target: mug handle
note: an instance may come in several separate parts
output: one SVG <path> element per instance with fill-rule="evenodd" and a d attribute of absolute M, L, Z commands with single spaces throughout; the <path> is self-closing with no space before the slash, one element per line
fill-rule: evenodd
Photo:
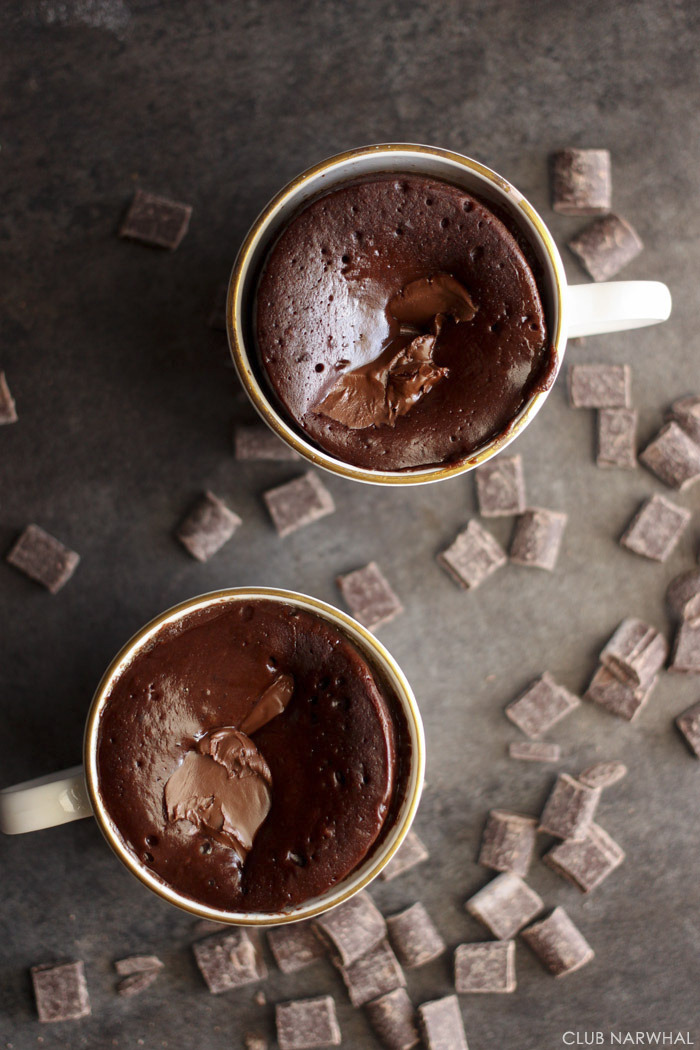
<path fill-rule="evenodd" d="M 670 290 L 663 282 L 649 281 L 622 281 L 596 284 L 592 283 L 570 286 L 566 289 L 567 307 L 567 338 L 582 337 L 643 327 L 665 321 L 670 316 L 672 303 Z"/>
<path fill-rule="evenodd" d="M 66 770 L 24 782 L 0 791 L 0 831 L 6 834 L 20 834 L 55 826 L 92 815 L 92 808 L 88 795 L 83 767 L 76 766 Z"/>

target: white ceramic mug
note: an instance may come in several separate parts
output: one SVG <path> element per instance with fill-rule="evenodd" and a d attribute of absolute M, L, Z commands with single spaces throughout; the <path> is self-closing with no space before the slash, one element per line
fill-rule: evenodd
<path fill-rule="evenodd" d="M 84 740 L 84 765 L 8 788 L 0 792 L 0 830 L 7 834 L 19 834 L 53 826 L 94 815 L 108 843 L 127 868 L 152 890 L 167 901 L 202 918 L 237 925 L 273 925 L 304 919 L 321 913 L 348 899 L 371 882 L 385 866 L 398 849 L 410 828 L 418 806 L 423 784 L 425 764 L 425 741 L 420 713 L 412 690 L 403 672 L 384 646 L 365 628 L 346 614 L 310 596 L 271 587 L 227 589 L 200 596 L 173 607 L 143 627 L 121 650 L 110 664 L 96 690 L 87 718 Z M 108 813 L 101 795 L 97 766 L 97 746 L 101 715 L 113 683 L 131 662 L 165 628 L 193 612 L 214 605 L 257 600 L 264 599 L 300 608 L 327 621 L 342 631 L 368 659 L 396 698 L 405 717 L 411 750 L 406 788 L 393 824 L 377 847 L 358 867 L 335 886 L 320 896 L 278 913 L 256 913 L 223 911 L 197 902 L 179 893 L 139 862 L 126 847 Z"/>
<path fill-rule="evenodd" d="M 437 147 L 394 143 L 369 146 L 336 155 L 308 169 L 282 189 L 258 216 L 241 247 L 231 275 L 227 305 L 227 325 L 231 352 L 240 380 L 258 413 L 277 435 L 312 464 L 354 480 L 378 484 L 423 484 L 448 478 L 472 469 L 503 450 L 537 414 L 551 388 L 533 394 L 506 430 L 459 462 L 401 471 L 370 470 L 344 462 L 317 447 L 278 410 L 257 367 L 252 311 L 260 268 L 272 243 L 303 204 L 349 179 L 386 172 L 419 174 L 443 179 L 506 211 L 531 246 L 541 267 L 544 304 L 555 357 L 555 376 L 562 364 L 567 339 L 645 326 L 667 320 L 671 310 L 671 294 L 663 283 L 652 281 L 626 281 L 568 286 L 560 254 L 545 223 L 519 191 L 504 178 L 473 159 Z"/>

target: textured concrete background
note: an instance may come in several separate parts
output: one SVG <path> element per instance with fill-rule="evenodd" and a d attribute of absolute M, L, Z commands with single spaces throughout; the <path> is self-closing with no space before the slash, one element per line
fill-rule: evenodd
<path fill-rule="evenodd" d="M 581 223 L 552 216 L 548 204 L 546 153 L 567 145 L 608 146 L 614 153 L 614 206 L 636 225 L 648 247 L 623 276 L 664 278 L 674 293 L 674 318 L 661 328 L 591 340 L 569 350 L 569 360 L 630 361 L 642 441 L 654 433 L 671 398 L 700 388 L 696 333 L 700 230 L 697 190 L 700 165 L 700 8 L 691 0 L 642 0 L 638 3 L 503 0 L 498 4 L 443 2 L 131 2 L 127 0 L 49 0 L 0 8 L 2 256 L 0 361 L 17 401 L 20 422 L 0 431 L 0 545 L 4 551 L 27 521 L 36 521 L 83 555 L 76 575 L 55 599 L 0 563 L 2 718 L 0 761 L 5 785 L 79 761 L 82 724 L 96 682 L 113 653 L 138 626 L 177 600 L 224 585 L 258 583 L 296 588 L 337 603 L 334 576 L 376 557 L 406 604 L 406 613 L 379 634 L 407 671 L 423 709 L 429 746 L 428 783 L 416 826 L 432 850 L 432 861 L 375 894 L 387 912 L 422 898 L 451 946 L 482 936 L 462 902 L 490 877 L 474 861 L 484 815 L 494 805 L 536 813 L 550 788 L 552 769 L 510 761 L 505 747 L 518 733 L 501 715 L 504 704 L 546 667 L 572 690 L 584 689 L 602 643 L 623 615 L 638 615 L 667 630 L 662 597 L 669 578 L 694 563 L 697 519 L 666 566 L 649 563 L 618 548 L 616 539 L 643 496 L 663 489 L 647 472 L 601 472 L 592 461 L 594 414 L 569 410 L 562 380 L 516 449 L 523 455 L 530 501 L 571 515 L 559 566 L 553 575 L 508 566 L 474 594 L 461 593 L 433 560 L 476 509 L 470 477 L 427 489 L 380 491 L 329 478 L 338 514 L 279 542 L 259 498 L 264 489 L 295 474 L 293 464 L 236 464 L 231 454 L 231 422 L 250 415 L 228 367 L 224 337 L 205 326 L 212 299 L 256 210 L 291 176 L 330 153 L 376 140 L 422 141 L 468 152 L 504 173 L 543 211 L 561 244 Z M 538 863 L 531 880 L 549 904 L 564 903 L 597 952 L 593 965 L 555 982 L 522 944 L 517 950 L 518 993 L 462 999 L 471 1050 L 558 1048 L 565 1031 L 689 1030 L 699 1045 L 700 891 L 698 863 L 700 767 L 672 728 L 672 718 L 700 695 L 699 682 L 665 676 L 637 725 L 623 724 L 586 704 L 551 734 L 564 745 L 561 768 L 576 771 L 595 758 L 622 758 L 631 774 L 601 801 L 600 822 L 627 850 L 627 863 L 587 899 Z M 253 989 L 209 997 L 189 953 L 193 921 L 150 896 L 113 858 L 92 821 L 1 842 L 0 1028 L 3 1047 L 236 1048 L 249 1028 L 272 1032 L 270 1009 L 253 1005 Z M 117 239 L 115 232 L 136 184 L 194 204 L 191 231 L 173 256 Z M 93 1018 L 52 1027 L 37 1023 L 26 968 L 61 957 L 85 959 Z M 205 567 L 191 561 L 171 536 L 175 523 L 204 486 L 225 497 L 245 521 L 232 542 Z M 273 974 L 265 988 L 270 1000 L 330 991 L 337 996 L 345 1046 L 375 1046 L 363 1016 L 349 1007 L 337 975 L 322 962 L 293 979 Z M 113 958 L 141 949 L 157 951 L 168 967 L 152 990 L 127 1003 L 114 996 Z M 408 977 L 416 1003 L 451 990 L 451 954 Z M 700 510 L 700 492 L 689 492 L 679 502 Z M 503 540 L 511 525 L 501 520 L 492 529 Z M 571 279 L 585 279 L 568 257 Z"/>

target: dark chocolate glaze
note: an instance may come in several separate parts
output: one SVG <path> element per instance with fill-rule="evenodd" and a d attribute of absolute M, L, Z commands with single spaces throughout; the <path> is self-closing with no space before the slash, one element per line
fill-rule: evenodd
<path fill-rule="evenodd" d="M 395 173 L 364 178 L 337 188 L 307 205 L 282 232 L 264 262 L 256 293 L 255 330 L 261 366 L 277 401 L 294 424 L 326 451 L 346 462 L 369 469 L 402 470 L 458 461 L 507 429 L 529 396 L 552 378 L 552 361 L 544 309 L 533 271 L 515 235 L 483 202 L 449 183 L 421 176 Z M 399 331 L 387 308 L 389 301 L 413 281 L 437 274 L 449 274 L 465 287 L 478 309 L 473 321 L 458 323 L 449 316 L 442 325 L 433 356 L 434 365 L 450 372 L 392 424 L 353 429 L 317 410 L 340 375 L 374 361 Z"/>
<path fill-rule="evenodd" d="M 97 756 L 99 790 L 110 817 L 129 851 L 158 877 L 186 897 L 223 910 L 276 912 L 323 893 L 357 867 L 388 831 L 406 790 L 410 753 L 407 726 L 397 700 L 355 645 L 337 628 L 311 613 L 264 599 L 213 606 L 186 616 L 175 626 L 162 630 L 150 647 L 135 658 L 113 685 L 100 720 Z M 255 701 L 280 672 L 294 677 L 294 693 L 285 710 L 251 735 L 272 776 L 272 805 L 243 864 L 236 853 L 184 820 L 168 821 L 164 807 L 164 786 L 195 741 L 216 727 L 241 725 Z"/>

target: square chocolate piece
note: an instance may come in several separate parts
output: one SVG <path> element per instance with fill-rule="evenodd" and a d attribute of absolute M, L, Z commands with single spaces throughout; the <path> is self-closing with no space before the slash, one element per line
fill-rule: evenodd
<path fill-rule="evenodd" d="M 700 673 L 700 622 L 683 621 L 676 634 L 672 658 L 669 667 L 669 671 L 678 673 L 695 674 Z"/>
<path fill-rule="evenodd" d="M 484 517 L 493 517 L 517 515 L 523 512 L 526 506 L 525 485 L 521 455 L 510 456 L 498 455 L 475 470 L 477 496 L 480 514 Z"/>
<path fill-rule="evenodd" d="M 629 682 L 623 682 L 606 668 L 601 666 L 596 672 L 583 698 L 593 701 L 604 708 L 611 714 L 629 721 L 633 719 L 647 702 L 656 683 L 657 679 L 653 679 L 643 687 L 636 687 Z"/>
<path fill-rule="evenodd" d="M 626 220 L 615 214 L 611 213 L 596 220 L 568 242 L 568 247 L 595 281 L 606 281 L 613 277 L 638 255 L 643 250 L 643 243 L 635 230 Z"/>
<path fill-rule="evenodd" d="M 48 964 L 31 967 L 31 974 L 39 1022 L 48 1023 L 77 1019 L 91 1014 L 91 1009 L 85 976 L 83 961 L 54 965 Z"/>
<path fill-rule="evenodd" d="M 383 1046 L 388 1050 L 413 1050 L 420 1040 L 415 1021 L 415 1010 L 406 990 L 402 988 L 398 988 L 367 1004 L 366 1008 L 370 1023 Z"/>
<path fill-rule="evenodd" d="M 570 404 L 575 408 L 598 409 L 631 408 L 631 368 L 627 365 L 611 365 L 600 363 L 571 365 L 568 376 Z"/>
<path fill-rule="evenodd" d="M 331 995 L 277 1004 L 275 1008 L 277 1037 L 280 1050 L 309 1050 L 322 1047 L 341 1045 L 341 1034 L 336 1015 L 335 1003 Z"/>
<path fill-rule="evenodd" d="M 539 830 L 559 838 L 578 840 L 584 839 L 591 824 L 601 793 L 601 789 L 588 787 L 567 774 L 560 774 L 546 803 L 540 819 Z"/>
<path fill-rule="evenodd" d="M 534 739 L 540 736 L 555 724 L 579 706 L 580 699 L 555 682 L 549 673 L 545 672 L 542 676 L 530 685 L 523 694 L 505 708 L 505 715 L 529 737 Z"/>
<path fill-rule="evenodd" d="M 508 749 L 510 757 L 516 760 L 536 762 L 555 762 L 560 760 L 561 754 L 560 745 L 550 742 L 531 740 L 511 741 Z"/>
<path fill-rule="evenodd" d="M 605 149 L 579 149 L 569 148 L 552 154 L 552 206 L 554 211 L 568 215 L 591 215 L 602 214 L 610 212 L 612 188 L 610 153 Z"/>
<path fill-rule="evenodd" d="M 555 567 L 559 554 L 564 532 L 568 518 L 567 514 L 539 508 L 530 508 L 517 518 L 510 548 L 510 560 L 515 564 L 552 571 Z"/>
<path fill-rule="evenodd" d="M 240 424 L 235 426 L 234 433 L 234 455 L 237 460 L 254 461 L 293 461 L 299 458 L 296 452 L 291 448 L 268 427 L 264 424 Z"/>
<path fill-rule="evenodd" d="M 386 922 L 367 892 L 361 892 L 342 904 L 315 919 L 315 928 L 320 931 L 322 938 L 332 945 L 342 965 L 348 966 L 367 953 L 386 937 Z"/>
<path fill-rule="evenodd" d="M 687 620 L 694 623 L 700 620 L 700 569 L 695 569 L 680 574 L 673 579 L 666 590 L 666 602 L 674 618 L 678 620 Z"/>
<path fill-rule="evenodd" d="M 426 1050 L 468 1050 L 464 1027 L 458 1000 L 456 995 L 451 995 L 440 999 L 424 1003 L 417 1009 Z"/>
<path fill-rule="evenodd" d="M 387 919 L 387 926 L 390 940 L 400 964 L 409 969 L 420 967 L 440 956 L 446 950 L 446 945 L 422 903 L 417 902 L 405 910 Z"/>
<path fill-rule="evenodd" d="M 515 942 L 511 940 L 490 942 L 466 943 L 458 946 L 455 952 L 455 983 L 456 991 L 461 994 L 482 993 L 513 993 L 516 989 L 515 962 Z"/>
<path fill-rule="evenodd" d="M 692 752 L 700 759 L 700 702 L 693 705 L 676 718 L 676 725 L 684 737 Z"/>
<path fill-rule="evenodd" d="M 593 959 L 595 953 L 562 907 L 558 907 L 545 919 L 532 925 L 521 933 L 523 938 L 547 969 L 556 977 L 560 977 L 579 969 Z"/>
<path fill-rule="evenodd" d="M 241 519 L 220 499 L 208 490 L 197 502 L 180 524 L 175 534 L 192 557 L 203 563 L 209 560 L 227 542 L 242 523 Z"/>
<path fill-rule="evenodd" d="M 437 560 L 459 585 L 466 589 L 474 589 L 499 568 L 506 564 L 507 558 L 505 551 L 491 534 L 480 526 L 476 520 L 471 520 L 466 529 L 458 534 L 451 546 L 437 556 Z"/>
<path fill-rule="evenodd" d="M 80 556 L 35 524 L 30 524 L 23 531 L 5 558 L 7 562 L 46 588 L 50 593 L 55 594 L 62 588 L 72 575 L 80 561 Z"/>
<path fill-rule="evenodd" d="M 625 777 L 628 771 L 624 763 L 617 761 L 595 763 L 578 774 L 577 780 L 589 787 L 598 788 L 605 788 L 613 785 Z"/>
<path fill-rule="evenodd" d="M 693 441 L 700 445 L 700 396 L 687 396 L 675 401 L 667 414 L 667 418 L 678 423 Z"/>
<path fill-rule="evenodd" d="M 403 606 L 376 563 L 371 561 L 365 566 L 347 574 L 338 576 L 336 581 L 345 601 L 354 617 L 371 631 L 392 620 L 403 611 Z"/>
<path fill-rule="evenodd" d="M 636 434 L 638 414 L 636 410 L 625 408 L 606 408 L 598 411 L 597 420 L 597 453 L 596 462 L 598 467 L 605 468 L 635 469 L 637 465 L 636 442 Z"/>
<path fill-rule="evenodd" d="M 654 628 L 634 617 L 623 620 L 601 653 L 600 663 L 623 682 L 629 683 L 634 687 L 643 687 L 649 684 L 663 667 L 668 653 L 668 645 L 663 635 Z"/>
<path fill-rule="evenodd" d="M 625 857 L 624 852 L 607 833 L 597 824 L 591 823 L 584 838 L 580 841 L 566 840 L 556 845 L 543 856 L 544 862 L 556 872 L 577 886 L 582 892 L 587 893 L 596 887 L 621 864 Z"/>
<path fill-rule="evenodd" d="M 676 545 L 690 520 L 690 511 L 677 505 L 662 495 L 655 495 L 644 502 L 633 518 L 620 540 L 620 544 L 636 554 L 661 562 L 665 561 Z"/>
<path fill-rule="evenodd" d="M 332 497 L 318 476 L 314 472 L 309 472 L 264 493 L 264 500 L 279 536 L 284 537 L 299 529 L 315 522 L 321 518 L 334 512 L 335 505 Z"/>
<path fill-rule="evenodd" d="M 122 237 L 136 240 L 151 246 L 161 247 L 174 251 L 179 245 L 187 232 L 193 207 L 137 189 L 129 210 L 118 234 Z"/>
<path fill-rule="evenodd" d="M 379 879 L 383 881 L 390 881 L 428 859 L 429 851 L 417 834 L 410 829 L 396 853 L 379 875 Z"/>
<path fill-rule="evenodd" d="M 670 487 L 679 490 L 685 489 L 700 477 L 700 447 L 675 421 L 666 424 L 640 455 L 640 461 L 663 482 Z"/>
<path fill-rule="evenodd" d="M 4 371 L 0 371 L 0 425 L 9 424 L 16 422 L 18 418 L 16 411 L 15 402 L 11 394 Z"/>
<path fill-rule="evenodd" d="M 267 976 L 267 969 L 263 960 L 259 945 L 245 929 L 241 928 L 232 932 L 213 935 L 197 942 L 192 946 L 197 965 L 211 993 L 217 994 L 261 980 Z"/>
<path fill-rule="evenodd" d="M 508 940 L 537 915 L 544 907 L 542 900 L 519 876 L 513 873 L 504 873 L 499 875 L 469 899 L 465 905 L 467 911 L 489 929 L 498 940 Z"/>
<path fill-rule="evenodd" d="M 502 810 L 493 810 L 489 814 L 483 833 L 478 863 L 484 866 L 500 872 L 512 872 L 524 877 L 528 872 L 535 848 L 537 831 L 537 822 L 534 818 Z"/>
<path fill-rule="evenodd" d="M 394 953 L 387 942 L 383 941 L 367 953 L 348 966 L 339 966 L 340 972 L 347 987 L 350 999 L 354 1006 L 359 1007 L 395 989 L 406 985 L 406 979 L 402 969 Z"/>
<path fill-rule="evenodd" d="M 326 955 L 326 948 L 315 932 L 310 921 L 287 924 L 268 930 L 267 937 L 269 946 L 280 970 L 285 973 L 294 973 L 304 968 L 320 958 Z"/>

